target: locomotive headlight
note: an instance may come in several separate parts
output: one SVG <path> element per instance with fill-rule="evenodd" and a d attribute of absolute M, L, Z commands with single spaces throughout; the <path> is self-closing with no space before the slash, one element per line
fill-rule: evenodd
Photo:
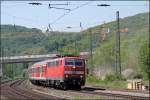
<path fill-rule="evenodd" d="M 81 76 L 80 74 L 80 78 L 83 78 L 82 74 Z"/>
<path fill-rule="evenodd" d="M 65 75 L 66 78 L 68 78 L 68 75 Z"/>

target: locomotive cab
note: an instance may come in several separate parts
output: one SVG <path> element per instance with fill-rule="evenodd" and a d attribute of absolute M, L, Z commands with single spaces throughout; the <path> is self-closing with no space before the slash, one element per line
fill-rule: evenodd
<path fill-rule="evenodd" d="M 85 63 L 84 59 L 83 59 L 76 57 L 66 57 L 64 60 L 64 81 L 69 85 L 74 86 L 78 86 L 80 87 L 84 85 L 85 83 Z"/>

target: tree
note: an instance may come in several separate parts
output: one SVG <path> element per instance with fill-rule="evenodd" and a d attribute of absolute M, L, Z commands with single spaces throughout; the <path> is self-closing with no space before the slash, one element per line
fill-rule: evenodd
<path fill-rule="evenodd" d="M 141 46 L 140 51 L 140 57 L 139 55 L 140 65 L 141 65 L 140 68 L 143 73 L 146 77 L 146 78 L 150 79 L 150 49 L 148 44 L 149 44 L 147 40 L 146 42 L 143 42 L 145 43 Z"/>

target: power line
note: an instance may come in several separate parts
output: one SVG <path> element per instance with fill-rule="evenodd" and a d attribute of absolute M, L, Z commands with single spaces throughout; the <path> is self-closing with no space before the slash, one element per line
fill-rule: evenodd
<path fill-rule="evenodd" d="M 68 15 L 66 14 L 70 12 L 71 11 L 67 12 L 60 16 L 52 22 L 51 21 L 51 25 L 55 23 L 61 19 L 66 15 Z"/>
<path fill-rule="evenodd" d="M 88 4 L 92 2 L 90 1 L 84 4 L 82 4 L 70 10 L 73 11 L 84 6 L 88 5 Z"/>
<path fill-rule="evenodd" d="M 113 5 L 102 3 L 104 4 L 99 4 L 87 5 L 90 6 L 148 6 L 148 4 L 147 3 L 142 5 L 131 5 L 133 4 L 129 5 L 131 4 L 119 5 Z M 50 3 L 50 5 L 53 5 L 58 6 L 56 5 L 63 6 L 67 6 L 71 5 L 74 6 L 72 5 L 79 6 L 83 4 L 76 4 L 66 3 L 60 4 L 62 3 Z M 49 5 L 46 3 L 32 2 L 31 2 L 27 4 L 36 5 Z M 16 3 L 20 3 L 18 4 L 1 4 L 4 5 L 15 5 L 26 4 L 23 2 L 14 2 Z"/>
<path fill-rule="evenodd" d="M 62 8 L 54 7 L 50 6 L 53 4 L 49 4 L 49 8 L 61 9 L 70 11 L 71 9 Z"/>
<path fill-rule="evenodd" d="M 34 22 L 34 23 L 37 23 L 37 21 L 33 19 L 25 18 L 23 17 L 14 16 L 15 15 L 9 14 L 5 12 L 6 15 L 8 15 L 8 16 L 12 16 L 13 19 L 13 21 L 14 19 L 17 19 L 17 20 L 19 19 L 20 20 L 31 22 L 33 23 Z M 64 27 L 64 30 L 65 28 L 68 28 L 68 29 L 75 29 L 76 28 L 77 29 L 77 28 L 82 30 L 83 29 L 83 26 L 82 25 L 83 23 L 80 22 L 80 25 L 76 25 L 76 26 L 67 26 L 67 27 Z M 87 26 L 87 28 L 92 26 L 97 26 L 92 24 L 98 24 L 99 25 L 98 23 L 100 22 L 94 22 L 95 23 L 88 24 L 84 26 Z M 48 25 L 48 27 L 51 31 L 54 31 L 53 28 L 50 26 L 53 25 L 51 23 Z M 60 16 L 60 18 L 64 16 Z M 70 28 L 68 28 L 68 27 L 70 27 Z M 14 22 L 13 23 L 15 24 Z M 64 15 L 65 16 L 65 15 Z M 87 25 L 88 25 L 88 26 Z"/>
<path fill-rule="evenodd" d="M 63 6 L 76 5 L 78 6 L 72 9 L 61 8 L 53 7 L 51 8 L 60 9 L 68 10 L 70 11 L 66 12 L 62 15 L 57 18 L 52 22 L 49 24 L 51 25 L 55 24 L 57 22 L 70 13 L 70 12 L 82 7 L 86 5 L 91 6 L 146 6 L 144 5 L 115 5 L 101 4 L 93 5 L 89 5 L 90 2 L 93 2 L 91 1 L 88 2 L 83 4 L 76 4 L 66 3 L 60 4 L 62 3 L 50 3 L 50 5 L 57 5 L 61 6 L 62 5 Z M 24 17 L 20 18 L 22 17 L 12 16 L 15 18 L 24 20 L 28 21 L 30 21 L 28 20 L 33 21 L 32 19 L 22 18 Z M 36 5 L 47 5 L 47 4 L 35 2 L 33 2 L 29 4 Z M 74 28 L 76 27 L 72 27 L 70 28 Z M 36 23 L 38 22 L 36 21 L 35 21 Z M 24 2 L 19 2 L 22 3 Z M 80 27 L 81 29 L 81 26 Z"/>
<path fill-rule="evenodd" d="M 74 8 L 60 16 L 55 20 L 51 23 L 51 25 L 55 23 L 61 19 L 65 16 L 69 14 L 70 12 L 80 8 L 84 6 L 89 4 L 90 2 L 91 4 L 91 1 L 84 4 L 81 4 L 81 5 Z"/>

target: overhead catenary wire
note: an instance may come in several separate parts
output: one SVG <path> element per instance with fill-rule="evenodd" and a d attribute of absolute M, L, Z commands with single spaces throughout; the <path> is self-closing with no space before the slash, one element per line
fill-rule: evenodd
<path fill-rule="evenodd" d="M 90 2 L 91 4 L 91 1 L 83 4 L 81 4 L 81 5 L 74 8 L 60 16 L 55 20 L 52 22 L 51 21 L 51 25 L 54 24 L 65 16 L 69 14 L 70 12 L 82 7 L 88 5 Z"/>
<path fill-rule="evenodd" d="M 64 27 L 60 27 L 61 30 L 65 30 L 67 29 L 70 30 L 70 31 L 74 29 L 79 29 L 81 32 L 83 29 L 87 29 L 94 26 L 100 25 L 101 22 L 92 22 L 92 23 L 87 23 L 87 24 L 84 24 L 84 27 L 82 26 L 83 22 L 82 22 L 82 25 L 81 22 L 80 23 L 78 23 L 78 25 L 74 25 L 72 26 L 72 25 L 69 25 Z M 81 27 L 82 27 L 82 30 Z M 84 27 L 86 27 L 84 28 Z M 81 25 L 81 26 L 80 25 Z"/>
<path fill-rule="evenodd" d="M 53 5 L 65 6 L 65 5 L 69 6 L 70 5 L 77 5 L 77 7 L 73 8 L 69 11 L 66 12 L 60 16 L 57 17 L 59 18 L 57 18 L 49 24 L 53 25 L 60 20 L 66 16 L 71 12 L 77 9 L 86 5 L 89 6 L 96 6 L 99 4 L 94 4 L 92 5 L 88 3 L 93 1 L 90 1 L 86 3 L 82 4 L 78 4 L 66 3 L 67 4 L 63 3 L 65 4 L 57 3 L 51 3 L 51 2 L 50 0 L 50 4 Z M 34 21 L 32 19 L 17 17 L 16 15 L 15 18 L 28 21 Z M 110 5 L 113 6 L 146 6 L 144 5 Z M 24 4 L 24 2 L 19 2 L 16 4 Z M 42 5 L 49 5 L 46 3 L 42 3 Z M 74 27 L 70 26 L 73 28 L 78 28 L 78 26 Z M 88 24 L 88 26 L 92 26 L 90 25 Z M 36 21 L 35 21 L 36 23 L 38 22 Z M 104 3 L 103 2 L 103 4 L 104 4 Z M 147 3 L 146 2 L 146 4 L 147 4 Z"/>
<path fill-rule="evenodd" d="M 103 7 L 103 5 L 117 6 L 148 6 L 147 1 L 146 4 L 141 4 L 137 5 L 131 4 L 122 4 L 124 5 L 117 4 L 119 5 L 115 4 L 111 4 L 111 5 L 110 4 L 102 3 L 100 5 L 100 3 L 89 5 L 87 6 L 98 6 L 102 5 Z M 72 5 L 79 6 L 82 4 L 78 4 L 64 3 L 50 3 L 50 5 L 53 5 L 58 6 L 56 5 L 61 6 L 67 6 Z M 27 4 L 38 5 L 49 5 L 46 3 L 34 2 L 30 2 Z M 21 2 L 14 2 L 18 4 L 1 4 L 4 5 L 16 5 L 25 4 L 23 1 Z"/>
<path fill-rule="evenodd" d="M 14 19 L 17 19 L 30 22 L 33 23 L 34 21 L 37 25 L 37 21 L 36 20 L 27 18 L 15 16 L 11 14 L 9 14 L 5 12 L 6 15 L 11 16 L 12 16 L 13 20 L 14 21 Z M 83 30 L 83 26 L 82 27 L 83 22 L 82 25 L 80 21 L 80 23 L 77 23 L 80 25 L 70 26 L 72 28 L 67 28 L 70 29 L 80 29 L 81 31 L 81 26 Z M 99 24 L 101 22 L 93 22 L 91 23 L 85 24 L 84 26 L 86 26 L 88 28 L 92 26 L 95 26 Z M 54 31 L 53 27 L 52 29 L 52 24 L 48 24 L 48 29 L 49 27 L 50 31 Z M 69 26 L 67 26 L 62 29 L 67 29 L 65 28 Z M 62 15 L 60 18 L 63 17 Z M 14 22 L 12 23 L 15 24 Z"/>
<path fill-rule="evenodd" d="M 69 10 L 70 12 L 71 9 L 64 8 L 56 7 L 52 6 L 54 7 L 50 6 L 53 5 L 49 3 L 49 8 L 60 9 L 65 10 Z"/>
<path fill-rule="evenodd" d="M 70 9 L 65 8 L 61 8 L 49 6 L 49 8 L 61 9 L 70 11 Z"/>

